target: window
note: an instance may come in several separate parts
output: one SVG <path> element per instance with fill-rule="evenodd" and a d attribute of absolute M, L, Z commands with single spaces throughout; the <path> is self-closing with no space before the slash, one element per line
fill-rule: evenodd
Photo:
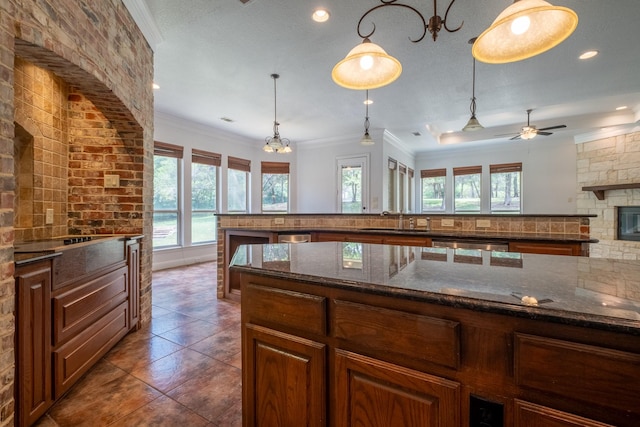
<path fill-rule="evenodd" d="M 337 181 L 339 186 L 337 190 L 338 198 L 337 202 L 341 213 L 361 213 L 366 212 L 368 201 L 368 189 L 367 185 L 368 179 L 367 175 L 369 160 L 368 156 L 350 157 L 342 157 L 337 159 Z"/>
<path fill-rule="evenodd" d="M 396 209 L 397 192 L 396 185 L 396 179 L 397 161 L 389 157 L 388 162 L 388 211 L 395 211 Z"/>
<path fill-rule="evenodd" d="M 408 170 L 408 204 L 409 212 L 414 212 L 415 208 L 414 199 L 414 170 L 410 168 Z"/>
<path fill-rule="evenodd" d="M 228 184 L 227 207 L 228 212 L 241 213 L 239 212 L 246 213 L 248 209 L 249 181 L 250 167 L 250 161 L 248 160 L 238 158 L 229 156 L 228 161 Z"/>
<path fill-rule="evenodd" d="M 512 163 L 506 164 L 490 165 L 491 199 L 491 212 L 508 212 L 521 213 L 521 181 L 522 163 Z"/>
<path fill-rule="evenodd" d="M 461 167 L 453 169 L 454 181 L 454 212 L 480 212 L 481 208 L 481 166 L 472 166 L 470 167 Z"/>
<path fill-rule="evenodd" d="M 155 142 L 154 147 L 154 201 L 153 224 L 153 248 L 181 245 L 181 222 L 179 206 L 181 206 L 181 184 L 180 179 L 183 151 L 182 147 L 160 142 Z"/>
<path fill-rule="evenodd" d="M 289 209 L 289 163 L 283 162 L 261 162 L 262 186 L 262 212 L 281 212 L 286 213 Z"/>
<path fill-rule="evenodd" d="M 399 210 L 403 212 L 407 212 L 407 207 L 405 203 L 406 199 L 406 192 L 405 194 L 407 171 L 407 167 L 401 163 L 400 163 L 398 168 L 399 172 L 398 179 L 398 204 Z"/>
<path fill-rule="evenodd" d="M 445 211 L 445 189 L 446 169 L 442 168 L 442 169 L 420 170 L 422 190 L 422 211 Z"/>
<path fill-rule="evenodd" d="M 215 215 L 217 212 L 217 180 L 218 169 L 221 165 L 221 155 L 200 150 L 192 149 L 192 155 L 191 180 L 192 202 L 191 206 L 192 210 L 191 219 L 191 239 L 192 243 L 202 243 L 215 241 L 217 236 Z"/>

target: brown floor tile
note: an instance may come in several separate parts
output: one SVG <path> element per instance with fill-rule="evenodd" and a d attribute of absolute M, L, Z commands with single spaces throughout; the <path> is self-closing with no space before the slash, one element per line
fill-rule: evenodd
<path fill-rule="evenodd" d="M 130 372 L 141 367 L 146 366 L 183 348 L 182 346 L 159 336 L 152 335 L 151 337 L 143 336 L 137 340 L 135 336 L 138 332 L 129 335 L 108 353 L 105 358 L 110 362 L 124 370 Z"/>
<path fill-rule="evenodd" d="M 161 391 L 165 393 L 170 390 L 178 386 L 199 373 L 208 370 L 214 362 L 211 358 L 201 353 L 188 349 L 183 349 L 165 357 L 155 361 L 151 364 L 139 367 L 130 372 L 132 375 Z"/>
<path fill-rule="evenodd" d="M 54 421 L 61 426 L 107 426 L 123 416 L 136 410 L 159 397 L 161 393 L 134 377 L 125 373 L 117 367 L 112 366 L 113 370 L 121 371 L 119 375 L 112 373 L 105 375 L 89 375 L 75 385 L 65 397 L 50 410 L 49 414 Z M 105 383 L 100 380 L 113 375 L 115 377 Z M 94 374 L 94 369 L 90 374 Z M 103 370 L 107 370 L 106 366 Z"/>
<path fill-rule="evenodd" d="M 152 317 L 150 322 L 150 326 L 152 333 L 156 334 L 160 334 L 176 328 L 182 325 L 193 322 L 197 320 L 196 318 L 185 315 L 181 313 L 172 312 L 162 316 L 156 317 Z"/>
<path fill-rule="evenodd" d="M 214 324 L 200 320 L 195 321 L 179 327 L 161 334 L 160 336 L 171 341 L 183 346 L 188 346 L 217 333 L 219 331 Z"/>
<path fill-rule="evenodd" d="M 205 418 L 201 417 L 177 402 L 165 396 L 161 396 L 148 404 L 133 412 L 125 417 L 118 420 L 115 424 L 122 426 L 151 427 L 173 427 L 177 426 L 194 427 L 207 426 L 209 423 Z"/>
<path fill-rule="evenodd" d="M 214 361 L 213 365 L 207 370 L 170 391 L 167 395 L 207 419 L 214 422 L 233 406 L 241 404 L 241 371 L 225 363 Z"/>
<path fill-rule="evenodd" d="M 240 332 L 239 328 L 231 327 L 228 329 L 220 332 L 214 335 L 204 339 L 192 345 L 190 348 L 205 354 L 212 358 L 229 364 L 241 351 Z"/>

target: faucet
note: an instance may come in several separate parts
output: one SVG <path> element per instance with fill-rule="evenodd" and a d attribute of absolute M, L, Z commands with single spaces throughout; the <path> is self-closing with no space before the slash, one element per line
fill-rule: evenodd
<path fill-rule="evenodd" d="M 399 213 L 399 218 L 398 229 L 402 230 L 403 228 L 403 217 L 402 210 L 400 210 Z"/>

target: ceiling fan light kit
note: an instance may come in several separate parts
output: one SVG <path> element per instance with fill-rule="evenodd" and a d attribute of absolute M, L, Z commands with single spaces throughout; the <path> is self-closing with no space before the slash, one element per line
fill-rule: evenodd
<path fill-rule="evenodd" d="M 543 0 L 517 0 L 499 15 L 489 28 L 479 36 L 473 46 L 472 51 L 473 56 L 481 62 L 499 64 L 520 61 L 540 54 L 556 46 L 570 36 L 576 28 L 578 23 L 578 16 L 574 11 L 566 7 L 554 6 Z"/>

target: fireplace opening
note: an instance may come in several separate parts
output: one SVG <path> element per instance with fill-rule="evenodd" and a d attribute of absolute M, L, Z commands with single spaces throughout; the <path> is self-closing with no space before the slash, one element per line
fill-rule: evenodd
<path fill-rule="evenodd" d="M 617 207 L 618 215 L 618 240 L 640 241 L 640 206 Z"/>

